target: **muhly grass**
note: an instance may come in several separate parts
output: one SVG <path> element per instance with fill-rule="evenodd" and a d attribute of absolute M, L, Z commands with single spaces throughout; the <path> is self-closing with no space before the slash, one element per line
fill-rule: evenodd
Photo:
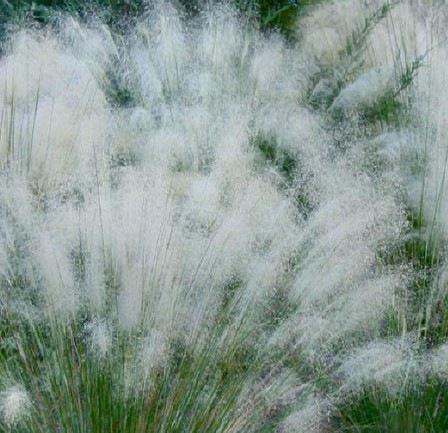
<path fill-rule="evenodd" d="M 443 432 L 448 430 L 448 305 L 446 255 L 447 91 L 446 12 L 442 3 L 427 1 L 309 1 L 289 23 L 287 37 L 272 30 L 283 11 L 260 2 L 258 13 L 268 14 L 261 26 L 230 4 L 207 4 L 192 13 L 171 2 L 147 3 L 132 25 L 115 30 L 103 16 L 55 13 L 47 26 L 12 26 L 4 43 L 0 69 L 0 431 L 113 433 L 236 432 Z"/>

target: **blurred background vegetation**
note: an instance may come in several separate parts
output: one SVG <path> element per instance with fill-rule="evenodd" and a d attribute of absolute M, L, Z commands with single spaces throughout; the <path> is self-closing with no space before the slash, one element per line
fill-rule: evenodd
<path fill-rule="evenodd" d="M 38 25 L 46 25 L 55 13 L 62 12 L 76 15 L 84 19 L 94 14 L 100 17 L 117 31 L 121 31 L 126 23 L 144 13 L 146 9 L 151 7 L 154 0 L 19 0 L 0 0 L 0 31 L 3 38 L 8 23 L 15 22 L 32 21 Z M 293 37 L 293 29 L 297 16 L 301 14 L 306 6 L 319 2 L 319 0 L 229 0 L 231 4 L 235 5 L 243 14 L 255 20 L 262 29 L 268 31 L 278 31 L 289 38 Z M 174 0 L 185 12 L 189 16 L 196 14 L 207 2 L 207 0 Z"/>

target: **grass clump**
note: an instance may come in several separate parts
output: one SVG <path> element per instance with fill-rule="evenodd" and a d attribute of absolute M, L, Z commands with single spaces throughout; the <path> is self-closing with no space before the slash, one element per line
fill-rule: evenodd
<path fill-rule="evenodd" d="M 435 4 L 427 17 L 412 2 L 302 1 L 215 2 L 205 5 L 182 2 L 3 2 L 8 20 L 16 19 L 20 29 L 10 30 L 0 63 L 0 256 L 0 432 L 152 433 L 280 433 L 420 431 L 446 431 L 446 346 L 447 332 L 445 184 L 446 161 L 443 101 L 432 89 L 443 94 L 442 44 L 420 47 L 427 28 L 434 25 Z M 436 43 L 443 35 L 433 26 Z"/>
<path fill-rule="evenodd" d="M 346 432 L 401 432 L 405 431 L 418 433 L 423 432 L 429 432 L 433 433 L 446 431 L 448 427 L 446 389 L 446 382 L 432 380 L 409 388 L 401 394 L 396 396 L 390 395 L 382 389 L 365 389 L 358 395 L 351 397 L 335 414 L 334 422 L 337 431 Z"/>

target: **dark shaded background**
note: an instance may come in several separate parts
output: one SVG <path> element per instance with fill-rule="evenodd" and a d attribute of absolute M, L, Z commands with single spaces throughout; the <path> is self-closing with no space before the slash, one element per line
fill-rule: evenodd
<path fill-rule="evenodd" d="M 8 23 L 31 21 L 39 25 L 46 25 L 57 12 L 61 12 L 73 14 L 83 19 L 94 14 L 100 17 L 116 31 L 121 31 L 129 21 L 138 17 L 151 7 L 152 0 L 13 0 L 0 0 L 0 34 L 3 39 Z M 245 15 L 252 19 L 264 30 L 268 31 L 275 30 L 279 31 L 289 38 L 293 37 L 293 28 L 296 17 L 301 13 L 305 6 L 318 2 L 320 0 L 227 0 Z M 172 0 L 188 16 L 194 15 L 200 11 L 203 6 L 210 2 L 206 0 Z M 217 2 L 224 0 L 210 0 Z"/>

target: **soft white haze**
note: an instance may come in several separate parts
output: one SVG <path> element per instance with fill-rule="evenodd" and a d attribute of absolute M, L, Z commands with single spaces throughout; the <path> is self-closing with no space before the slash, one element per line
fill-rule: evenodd
<path fill-rule="evenodd" d="M 399 297 L 414 278 L 412 267 L 387 259 L 411 231 L 404 211 L 420 207 L 440 237 L 448 233 L 446 177 L 448 114 L 448 55 L 442 29 L 429 25 L 436 19 L 442 22 L 435 5 L 409 0 L 397 6 L 369 32 L 359 59 L 347 58 L 345 43 L 384 2 L 380 1 L 333 0 L 311 10 L 297 25 L 298 43 L 289 45 L 277 34 L 265 35 L 241 21 L 229 7 L 212 7 L 188 25 L 168 3 L 157 6 L 122 38 L 113 38 L 107 27 L 93 20 L 87 25 L 62 17 L 50 31 L 21 30 L 14 33 L 0 62 L 0 283 L 2 306 L 29 321 L 69 321 L 81 313 L 89 318 L 82 331 L 93 355 L 101 362 L 113 351 L 115 332 L 139 333 L 134 352 L 126 361 L 125 383 L 132 389 L 150 381 L 155 370 L 166 365 L 170 341 L 181 341 L 194 352 L 207 342 L 226 304 L 230 311 L 219 348 L 238 335 L 248 335 L 246 344 L 268 360 L 294 354 L 334 379 L 327 390 L 316 390 L 309 375 L 280 368 L 260 379 L 249 377 L 241 390 L 242 410 L 223 432 L 243 432 L 245 416 L 256 408 L 255 402 L 287 401 L 295 407 L 282 424 L 283 432 L 319 432 L 334 399 L 365 385 L 388 382 L 395 391 L 397 379 L 413 375 L 420 356 L 411 338 L 383 340 L 386 316 L 395 314 L 402 334 L 406 333 L 406 307 Z M 392 89 L 397 91 L 405 64 L 426 53 L 411 93 L 419 102 L 411 114 L 421 128 L 377 124 L 363 131 L 356 126 L 356 113 Z M 37 397 L 15 387 L 1 392 L 0 411 L 6 424 L 13 424 Z M 311 109 L 310 95 L 323 99 L 334 91 L 332 74 L 315 81 L 321 67 L 340 75 L 344 83 L 327 110 Z M 287 174 L 266 160 L 259 148 L 263 140 L 294 162 Z M 114 69 L 118 85 L 129 90 L 133 101 L 124 107 L 109 101 L 110 71 Z M 446 377 L 446 347 L 431 355 L 428 369 Z M 283 317 L 277 321 L 270 319 L 280 298 Z M 435 300 L 444 287 L 433 287 Z M 344 119 L 333 129 L 335 115 Z"/>

